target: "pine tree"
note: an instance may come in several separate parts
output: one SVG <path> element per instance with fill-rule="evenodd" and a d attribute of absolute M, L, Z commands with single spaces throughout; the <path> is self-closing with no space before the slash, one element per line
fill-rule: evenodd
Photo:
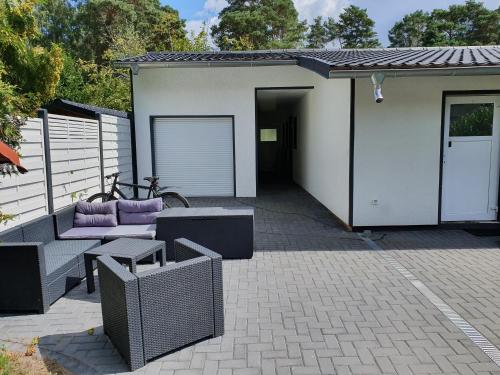
<path fill-rule="evenodd" d="M 329 41 L 328 36 L 328 32 L 321 16 L 317 16 L 314 20 L 312 25 L 310 25 L 309 32 L 307 35 L 307 48 L 324 48 L 325 44 Z"/>
<path fill-rule="evenodd" d="M 294 48 L 299 47 L 304 38 L 304 34 L 307 27 L 305 22 L 300 22 L 292 0 L 229 0 L 227 7 L 223 9 L 219 15 L 220 23 L 212 27 L 211 34 L 218 47 L 223 50 L 248 50 L 282 48 Z"/>
<path fill-rule="evenodd" d="M 339 17 L 339 20 L 336 24 L 336 36 L 342 48 L 373 48 L 380 47 L 376 32 L 374 30 L 374 21 L 368 17 L 367 10 L 352 5 L 344 9 L 344 10 Z"/>

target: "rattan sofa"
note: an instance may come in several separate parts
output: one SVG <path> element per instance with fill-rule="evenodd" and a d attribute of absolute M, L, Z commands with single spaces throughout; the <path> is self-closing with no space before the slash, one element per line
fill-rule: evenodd
<path fill-rule="evenodd" d="M 55 235 L 53 215 L 46 215 L 42 217 L 0 233 L 0 312 L 33 312 L 44 313 L 48 311 L 50 305 L 80 282 L 85 276 L 83 252 L 100 245 L 100 240 L 79 240 L 57 241 Z"/>
<path fill-rule="evenodd" d="M 222 259 L 220 255 L 203 247 L 185 239 L 175 241 L 175 263 L 133 275 L 109 256 L 98 257 L 98 266 L 104 331 L 132 370 L 142 367 L 150 360 L 202 339 L 220 336 L 224 333 L 223 293 L 222 278 Z"/>
<path fill-rule="evenodd" d="M 86 227 L 74 228 L 74 219 L 76 207 L 75 204 L 62 209 L 54 213 L 56 229 L 56 235 L 58 239 L 70 240 L 97 239 L 106 242 L 112 241 L 118 238 L 130 238 L 155 239 L 156 233 L 156 224 L 136 225 L 119 225 L 115 227 Z"/>

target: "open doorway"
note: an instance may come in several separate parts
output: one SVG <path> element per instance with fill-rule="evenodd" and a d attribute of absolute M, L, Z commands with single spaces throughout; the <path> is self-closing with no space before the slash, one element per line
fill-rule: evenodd
<path fill-rule="evenodd" d="M 257 156 L 257 188 L 268 187 L 274 185 L 290 185 L 294 183 L 294 156 L 298 146 L 300 133 L 299 129 L 301 101 L 313 87 L 295 87 L 291 88 L 264 88 L 256 89 L 256 126 Z"/>

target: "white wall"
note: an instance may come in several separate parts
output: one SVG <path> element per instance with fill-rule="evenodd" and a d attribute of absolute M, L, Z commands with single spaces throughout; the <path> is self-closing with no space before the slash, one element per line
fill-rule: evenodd
<path fill-rule="evenodd" d="M 182 68 L 169 68 L 141 69 L 138 75 L 134 77 L 134 107 L 135 115 L 138 174 L 139 179 L 151 174 L 150 115 L 235 115 L 235 125 L 236 195 L 242 197 L 256 195 L 255 114 L 255 87 L 280 87 L 315 86 L 313 92 L 308 96 L 305 113 L 301 122 L 304 126 L 301 136 L 301 173 L 297 173 L 297 180 L 307 190 L 338 216 L 347 221 L 348 212 L 349 80 L 328 80 L 315 73 L 296 66 L 275 66 L 271 67 Z"/>
<path fill-rule="evenodd" d="M 350 136 L 350 79 L 328 80 L 320 78 L 314 88 L 301 101 L 298 111 L 298 126 L 297 149 L 294 155 L 294 179 L 345 223 L 349 222 L 349 158 Z"/>
<path fill-rule="evenodd" d="M 14 220 L 0 225 L 0 231 L 2 231 L 48 213 L 45 161 L 43 138 L 43 129 L 42 120 L 37 118 L 30 118 L 22 128 L 21 132 L 23 137 L 20 150 L 22 157 L 21 164 L 30 171 L 25 174 L 6 176 L 0 175 L 0 208 L 4 213 L 15 215 Z"/>
<path fill-rule="evenodd" d="M 484 77 L 429 77 L 407 78 L 386 78 L 383 86 L 384 102 L 376 105 L 373 100 L 373 90 L 369 79 L 356 79 L 355 137 L 354 160 L 354 192 L 353 225 L 358 226 L 395 225 L 433 225 L 438 223 L 439 180 L 442 92 L 450 90 L 500 90 L 500 76 L 488 76 Z M 379 200 L 378 206 L 372 206 L 371 200 Z"/>

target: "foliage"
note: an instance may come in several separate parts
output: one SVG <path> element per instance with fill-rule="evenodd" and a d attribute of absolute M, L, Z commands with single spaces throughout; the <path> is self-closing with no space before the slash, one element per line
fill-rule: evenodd
<path fill-rule="evenodd" d="M 77 17 L 77 22 L 82 34 L 76 44 L 77 51 L 74 56 L 99 64 L 103 64 L 103 55 L 111 46 L 113 42 L 113 36 L 126 34 L 137 20 L 137 14 L 134 10 L 134 6 L 126 1 L 118 0 L 89 0 L 81 4 Z"/>
<path fill-rule="evenodd" d="M 151 35 L 148 41 L 148 49 L 151 50 L 163 51 L 182 50 L 185 48 L 189 48 L 188 43 L 187 34 L 185 29 L 186 25 L 185 21 L 180 18 L 178 12 L 169 6 L 163 7 L 158 19 L 151 27 Z"/>
<path fill-rule="evenodd" d="M 340 14 L 338 22 L 335 25 L 335 34 L 342 48 L 370 48 L 381 47 L 374 29 L 375 22 L 367 15 L 367 10 L 352 5 L 344 9 L 345 10 Z"/>
<path fill-rule="evenodd" d="M 109 63 L 127 57 L 141 55 L 146 53 L 146 49 L 142 39 L 137 32 L 131 29 L 127 29 L 121 34 L 113 32 L 111 35 L 111 44 L 109 48 L 104 52 L 103 57 L 103 61 Z"/>
<path fill-rule="evenodd" d="M 334 41 L 337 37 L 337 24 L 334 18 L 332 17 L 328 17 L 326 21 L 325 21 L 323 25 L 325 29 L 326 39 L 329 42 Z"/>
<path fill-rule="evenodd" d="M 415 47 L 424 45 L 424 43 L 428 26 L 429 15 L 420 10 L 404 16 L 402 20 L 397 22 L 391 29 L 388 36 L 392 47 Z"/>
<path fill-rule="evenodd" d="M 487 136 L 491 135 L 493 123 L 493 113 L 494 107 L 490 104 L 475 104 L 470 106 L 474 108 L 472 108 L 464 114 L 451 119 L 450 124 L 450 136 Z"/>
<path fill-rule="evenodd" d="M 0 347 L 0 375 L 9 375 L 11 371 L 12 366 L 10 362 L 10 360 L 5 349 L 6 348 Z"/>
<path fill-rule="evenodd" d="M 500 43 L 500 7 L 494 10 L 487 9 L 483 3 L 472 0 L 468 0 L 462 5 L 452 5 L 447 9 L 436 9 L 429 13 L 418 11 L 405 16 L 401 21 L 397 22 L 389 32 L 389 38 L 392 47 L 463 45 L 492 45 Z"/>
<path fill-rule="evenodd" d="M 39 356 L 30 352 L 34 346 L 33 341 L 27 348 L 25 353 L 21 353 L 9 351 L 4 348 L 0 347 L 0 375 L 26 375 L 30 374 L 45 375 L 70 375 L 70 372 L 58 364 L 54 361 L 47 358 L 43 359 Z"/>
<path fill-rule="evenodd" d="M 76 9 L 69 0 L 39 0 L 36 5 L 34 12 L 36 20 L 40 29 L 40 41 L 42 45 L 49 47 L 53 43 L 57 44 L 67 50 L 73 48 L 74 42 L 78 39 L 79 31 L 75 26 Z"/>
<path fill-rule="evenodd" d="M 9 214 L 7 213 L 3 213 L 0 209 L 0 223 L 6 224 L 10 221 L 13 221 L 15 219 L 15 215 Z"/>
<path fill-rule="evenodd" d="M 280 48 L 295 48 L 301 46 L 306 28 L 306 23 L 298 21 L 298 13 L 295 8 L 292 0 L 228 0 L 228 6 L 223 9 L 219 15 L 220 20 L 219 24 L 213 26 L 211 32 L 217 46 L 224 50 L 248 50 Z"/>
<path fill-rule="evenodd" d="M 203 51 L 207 51 L 211 49 L 208 38 L 208 34 L 205 24 L 201 31 L 197 34 L 191 31 L 188 41 L 188 45 L 178 49 L 180 51 L 197 51 L 199 52 Z"/>
<path fill-rule="evenodd" d="M 34 0 L 1 0 L 0 6 L 0 139 L 13 148 L 17 149 L 21 140 L 20 127 L 28 116 L 33 115 L 42 102 L 54 96 L 62 65 L 62 53 L 60 48 L 54 45 L 49 48 L 44 48 L 36 44 L 36 40 L 39 34 L 33 14 Z"/>
<path fill-rule="evenodd" d="M 329 36 L 328 30 L 326 26 L 323 22 L 322 16 L 319 16 L 314 19 L 313 24 L 309 26 L 309 31 L 306 38 L 307 40 L 307 48 L 324 48 L 326 43 L 330 41 Z"/>
<path fill-rule="evenodd" d="M 126 111 L 130 111 L 130 83 L 127 71 L 118 71 L 109 66 L 102 66 L 79 59 L 75 59 L 67 54 L 64 59 L 64 68 L 62 72 L 60 84 L 57 89 L 57 97 L 64 98 L 78 102 Z"/>
<path fill-rule="evenodd" d="M 178 12 L 169 6 L 161 6 L 159 0 L 42 0 L 36 8 L 35 15 L 41 29 L 39 40 L 44 45 L 58 44 L 64 48 L 63 60 L 64 65 L 57 90 L 57 97 L 122 110 L 130 110 L 129 76 L 127 71 L 112 69 L 112 62 L 125 57 L 143 54 L 147 51 L 172 50 L 208 50 L 209 46 L 206 29 L 197 34 L 193 33 L 188 34 L 185 28 L 185 21 L 181 19 Z"/>

